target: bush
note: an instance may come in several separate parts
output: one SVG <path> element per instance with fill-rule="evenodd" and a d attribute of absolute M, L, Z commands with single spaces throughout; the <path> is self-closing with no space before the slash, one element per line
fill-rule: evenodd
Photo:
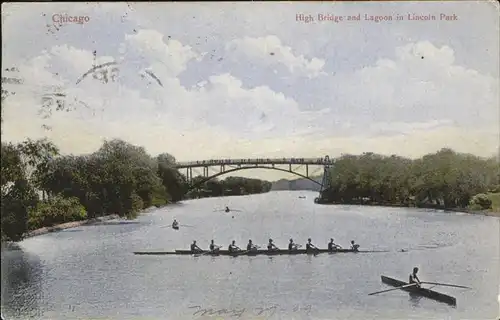
<path fill-rule="evenodd" d="M 125 217 L 130 220 L 136 218 L 138 214 L 144 207 L 144 203 L 141 197 L 139 196 L 134 192 L 133 192 L 130 197 L 129 201 L 131 202 L 131 209 L 127 212 L 125 213 Z"/>
<path fill-rule="evenodd" d="M 473 196 L 468 207 L 474 210 L 483 210 L 490 209 L 492 205 L 492 200 L 485 194 L 478 194 L 474 196 Z"/>
<path fill-rule="evenodd" d="M 60 196 L 57 196 L 47 201 L 41 201 L 30 213 L 28 223 L 29 229 L 31 230 L 43 227 L 46 227 L 68 222 L 84 220 L 87 218 L 87 213 L 84 206 L 80 204 L 79 200 L 74 197 L 68 198 L 64 198 Z"/>
<path fill-rule="evenodd" d="M 500 193 L 500 185 L 497 185 L 493 187 L 489 190 L 489 192 L 494 193 Z"/>

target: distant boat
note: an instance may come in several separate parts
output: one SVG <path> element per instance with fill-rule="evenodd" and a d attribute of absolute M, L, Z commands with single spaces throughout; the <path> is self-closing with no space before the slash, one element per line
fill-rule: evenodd
<path fill-rule="evenodd" d="M 307 197 L 305 196 L 299 196 L 300 199 L 305 199 Z"/>

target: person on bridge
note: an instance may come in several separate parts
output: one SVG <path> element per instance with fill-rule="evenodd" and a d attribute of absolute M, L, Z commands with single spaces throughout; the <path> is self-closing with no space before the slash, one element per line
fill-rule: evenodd
<path fill-rule="evenodd" d="M 203 250 L 197 246 L 195 239 L 191 245 L 191 252 L 203 252 Z"/>
<path fill-rule="evenodd" d="M 214 240 L 211 240 L 211 243 L 209 247 L 210 251 L 213 252 L 219 251 L 219 250 L 221 247 L 214 244 Z"/>
<path fill-rule="evenodd" d="M 258 250 L 258 246 L 257 246 L 253 244 L 252 240 L 249 240 L 248 244 L 247 245 L 247 251 L 254 251 Z"/>
<path fill-rule="evenodd" d="M 351 242 L 351 249 L 356 252 L 357 252 L 360 246 L 360 245 L 355 243 L 353 239 Z"/>
<path fill-rule="evenodd" d="M 175 218 L 172 224 L 172 228 L 178 230 L 179 228 L 179 224 Z"/>
<path fill-rule="evenodd" d="M 241 251 L 241 249 L 235 245 L 235 241 L 233 240 L 231 244 L 229 245 L 228 250 L 230 253 L 238 251 Z"/>
<path fill-rule="evenodd" d="M 297 250 L 300 245 L 295 244 L 293 241 L 293 239 L 290 239 L 289 245 L 288 246 L 288 250 L 291 251 Z"/>
<path fill-rule="evenodd" d="M 334 239 L 332 238 L 331 238 L 329 243 L 328 244 L 328 251 L 334 251 L 338 249 L 342 249 L 343 248 L 339 245 L 334 243 Z"/>
<path fill-rule="evenodd" d="M 272 239 L 269 239 L 269 241 L 267 247 L 267 248 L 269 251 L 274 250 L 279 250 L 279 248 L 275 246 Z"/>
<path fill-rule="evenodd" d="M 318 248 L 310 242 L 312 241 L 311 238 L 308 238 L 308 242 L 306 244 L 306 252 L 311 252 L 313 250 L 318 250 Z"/>
<path fill-rule="evenodd" d="M 411 284 L 416 283 L 416 287 L 421 287 L 421 282 L 418 277 L 417 274 L 419 269 L 417 268 L 419 267 L 414 267 L 413 270 L 412 274 L 410 274 L 409 279 L 409 283 Z"/>

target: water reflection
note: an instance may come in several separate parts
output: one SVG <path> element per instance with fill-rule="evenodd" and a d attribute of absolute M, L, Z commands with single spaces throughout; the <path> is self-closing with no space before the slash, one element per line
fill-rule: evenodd
<path fill-rule="evenodd" d="M 422 298 L 422 296 L 417 294 L 408 293 L 409 295 L 409 300 L 411 304 L 412 307 L 414 308 L 419 306 L 419 303 Z"/>
<path fill-rule="evenodd" d="M 25 252 L 20 249 L 14 250 L 2 250 L 1 257 L 1 270 L 2 274 L 1 281 L 1 295 L 2 315 L 8 319 L 15 317 L 23 318 L 36 317 L 40 309 L 40 301 L 43 301 L 42 296 L 42 265 L 40 259 L 36 256 Z"/>

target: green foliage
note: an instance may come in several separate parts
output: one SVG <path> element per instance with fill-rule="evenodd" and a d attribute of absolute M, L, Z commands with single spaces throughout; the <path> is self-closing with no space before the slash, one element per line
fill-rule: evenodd
<path fill-rule="evenodd" d="M 1 225 L 2 233 L 9 239 L 16 241 L 21 240 L 24 234 L 28 229 L 28 221 L 29 213 L 37 204 L 38 198 L 34 190 L 26 179 L 19 179 L 12 184 L 5 193 L 2 192 L 1 206 Z"/>
<path fill-rule="evenodd" d="M 492 200 L 488 198 L 490 197 L 486 194 L 481 193 L 481 194 L 474 195 L 470 201 L 470 208 L 482 210 L 490 209 L 492 206 Z"/>
<path fill-rule="evenodd" d="M 158 164 L 157 169 L 157 173 L 161 180 L 162 185 L 165 187 L 165 191 L 170 195 L 172 201 L 175 202 L 180 201 L 187 192 L 186 181 L 183 175 L 174 167 L 175 163 L 175 158 L 169 154 L 165 153 L 159 155 L 156 159 Z"/>
<path fill-rule="evenodd" d="M 29 229 L 32 230 L 43 227 L 64 223 L 83 220 L 87 218 L 87 212 L 76 197 L 65 198 L 59 195 L 48 200 L 39 202 L 37 206 L 31 210 L 28 221 Z"/>
<path fill-rule="evenodd" d="M 490 193 L 488 194 L 488 198 L 492 200 L 491 210 L 494 212 L 500 213 L 500 192 L 496 192 L 498 193 Z"/>
<path fill-rule="evenodd" d="M 484 159 L 472 155 L 457 153 L 449 149 L 443 149 L 436 153 L 427 155 L 417 160 L 412 160 L 395 156 L 384 156 L 371 153 L 367 153 L 358 156 L 350 155 L 343 156 L 336 160 L 331 170 L 331 188 L 324 193 L 324 198 L 328 201 L 343 203 L 369 203 L 403 205 L 412 205 L 413 198 L 417 206 L 449 208 L 464 208 L 468 206 L 471 199 L 476 194 L 485 192 L 495 186 L 497 182 L 496 175 L 498 168 L 498 163 L 493 159 Z"/>
<path fill-rule="evenodd" d="M 226 195 L 226 196 L 235 195 L 241 195 L 261 193 L 270 191 L 272 185 L 270 182 L 257 179 L 251 179 L 240 177 L 229 177 L 224 180 L 212 179 L 204 182 L 205 178 L 201 176 L 193 177 L 192 185 L 196 188 L 188 194 L 192 197 L 216 197 Z"/>
<path fill-rule="evenodd" d="M 85 207 L 91 218 L 107 213 L 115 213 L 122 216 L 134 216 L 139 211 L 150 206 L 166 204 L 169 197 L 167 192 L 170 181 L 165 181 L 157 174 L 159 165 L 157 161 L 149 156 L 143 148 L 132 145 L 120 140 L 106 141 L 97 152 L 86 156 L 70 156 L 60 157 L 51 162 L 45 176 L 41 181 L 41 188 L 51 195 L 60 193 L 67 197 L 77 197 Z"/>
<path fill-rule="evenodd" d="M 34 189 L 27 178 L 27 166 L 23 159 L 23 155 L 18 147 L 12 144 L 6 144 L 2 143 L 1 148 L 1 228 L 3 237 L 16 241 L 21 240 L 28 227 L 28 212 L 37 204 L 38 198 Z"/>
<path fill-rule="evenodd" d="M 41 227 L 99 216 L 106 214 L 116 214 L 130 218 L 135 217 L 140 210 L 152 206 L 161 206 L 171 201 L 180 201 L 184 195 L 186 188 L 185 179 L 172 165 L 175 161 L 172 156 L 165 154 L 153 159 L 142 147 L 138 147 L 121 140 L 106 141 L 99 150 L 89 155 L 75 156 L 59 156 L 57 147 L 45 140 L 28 140 L 18 145 L 2 144 L 2 169 L 1 173 L 2 193 L 2 223 L 2 232 L 10 239 L 19 240 L 28 229 Z M 44 200 L 37 205 L 38 199 L 35 189 L 42 193 Z"/>

